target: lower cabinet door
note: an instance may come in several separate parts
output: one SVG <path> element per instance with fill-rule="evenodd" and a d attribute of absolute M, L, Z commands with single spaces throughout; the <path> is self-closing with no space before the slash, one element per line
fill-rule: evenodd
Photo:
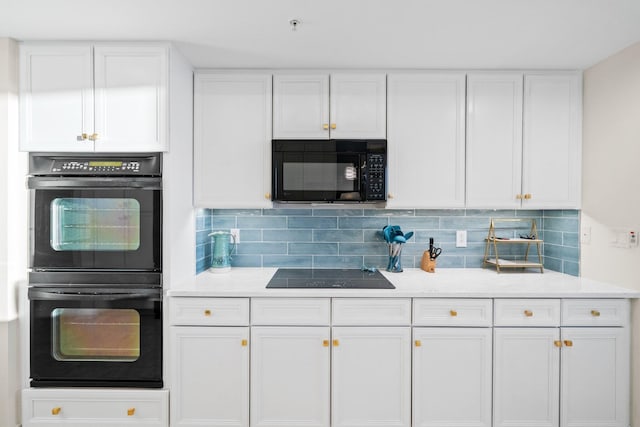
<path fill-rule="evenodd" d="M 249 327 L 209 327 L 198 326 L 194 327 L 171 327 L 171 426 L 205 426 L 209 427 L 228 426 L 248 427 L 249 423 Z"/>
<path fill-rule="evenodd" d="M 560 359 L 559 328 L 494 328 L 494 427 L 557 427 L 559 423 Z"/>
<path fill-rule="evenodd" d="M 332 335 L 332 427 L 363 427 L 368 426 L 411 427 L 411 327 L 333 327 Z"/>
<path fill-rule="evenodd" d="M 627 328 L 616 327 L 612 328 L 587 327 L 583 328 L 562 328 L 562 336 L 563 344 L 561 368 L 562 375 L 561 408 L 562 427 L 627 427 L 629 423 L 629 387 L 630 367 L 629 332 Z"/>
<path fill-rule="evenodd" d="M 330 359 L 330 327 L 266 327 L 252 327 L 251 384 L 251 427 L 325 427 L 329 427 Z"/>
<path fill-rule="evenodd" d="M 413 427 L 491 427 L 492 389 L 492 328 L 432 328 L 422 327 L 413 329 Z"/>

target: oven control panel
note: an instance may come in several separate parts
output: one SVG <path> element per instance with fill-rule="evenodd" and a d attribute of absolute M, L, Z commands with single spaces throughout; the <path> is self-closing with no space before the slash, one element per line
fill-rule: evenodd
<path fill-rule="evenodd" d="M 112 173 L 119 174 L 140 173 L 140 163 L 136 161 L 92 160 L 76 161 L 78 160 L 70 161 L 60 161 L 56 160 L 53 164 L 51 172 L 61 172 L 59 173 L 77 172 L 93 174 L 94 173 Z"/>
<path fill-rule="evenodd" d="M 53 176 L 57 177 L 66 176 L 103 176 L 124 177 L 128 176 L 149 177 L 162 177 L 162 153 L 156 153 L 90 153 L 59 154 L 55 153 L 29 153 L 29 175 L 35 177 Z"/>

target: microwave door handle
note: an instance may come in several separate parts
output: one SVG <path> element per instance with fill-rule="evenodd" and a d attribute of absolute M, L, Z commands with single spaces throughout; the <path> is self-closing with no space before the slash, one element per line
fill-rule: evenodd
<path fill-rule="evenodd" d="M 120 178 L 89 178 L 85 177 L 73 178 L 57 178 L 29 177 L 27 184 L 28 189 L 75 189 L 79 188 L 84 189 L 121 188 L 147 189 L 154 190 L 158 190 L 162 189 L 162 179 L 157 177 L 143 178 L 138 177 Z"/>

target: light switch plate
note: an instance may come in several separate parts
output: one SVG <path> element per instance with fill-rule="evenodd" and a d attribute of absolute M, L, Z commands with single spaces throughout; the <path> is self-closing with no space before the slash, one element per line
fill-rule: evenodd
<path fill-rule="evenodd" d="M 623 229 L 614 229 L 611 234 L 612 236 L 610 243 L 611 247 L 626 249 L 634 248 L 638 246 L 638 234 L 636 231 L 632 231 Z"/>
<path fill-rule="evenodd" d="M 456 247 L 467 247 L 467 231 L 465 230 L 457 230 L 456 233 Z"/>
<path fill-rule="evenodd" d="M 230 229 L 230 233 L 233 237 L 233 240 L 235 243 L 236 244 L 240 243 L 240 229 L 235 228 L 231 228 L 233 229 Z"/>

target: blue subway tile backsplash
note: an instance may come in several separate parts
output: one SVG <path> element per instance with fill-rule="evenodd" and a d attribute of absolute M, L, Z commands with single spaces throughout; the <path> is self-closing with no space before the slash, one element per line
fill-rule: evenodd
<path fill-rule="evenodd" d="M 468 209 L 438 210 L 418 209 L 342 209 L 321 208 L 284 208 L 280 209 L 199 209 L 196 213 L 196 273 L 206 271 L 211 263 L 211 242 L 208 235 L 212 230 L 240 228 L 240 243 L 234 248 L 232 265 L 239 267 L 358 268 L 363 266 L 386 268 L 388 248 L 381 235 L 382 228 L 387 225 L 399 225 L 404 233 L 412 231 L 416 234 L 404 246 L 402 252 L 403 267 L 419 267 L 423 252 L 427 249 L 429 238 L 433 237 L 437 245 L 444 249 L 438 260 L 438 268 L 477 268 L 482 266 L 490 218 L 535 218 L 540 237 L 544 240 L 543 255 L 545 268 L 577 276 L 579 272 L 579 210 L 488 210 Z M 505 245 L 500 255 L 517 259 L 525 256 L 521 245 Z M 456 230 L 467 230 L 467 247 L 458 249 L 455 245 Z M 508 229 L 500 231 L 507 237 L 529 232 L 527 229 L 519 230 Z"/>

